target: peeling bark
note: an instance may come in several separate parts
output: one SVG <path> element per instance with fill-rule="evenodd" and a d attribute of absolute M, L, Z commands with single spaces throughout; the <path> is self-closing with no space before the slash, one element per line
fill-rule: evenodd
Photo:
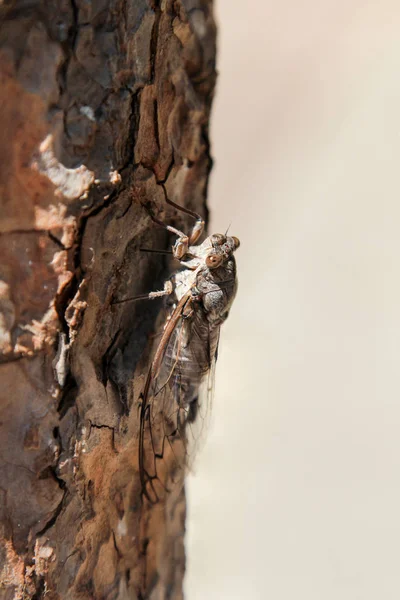
<path fill-rule="evenodd" d="M 208 137 L 208 123 L 215 78 L 215 31 L 211 0 L 113 0 L 109 1 L 57 0 L 16 0 L 0 6 L 0 374 L 0 599 L 45 598 L 54 599 L 181 598 L 185 559 L 183 540 L 185 521 L 185 493 L 178 486 L 153 507 L 142 499 L 138 470 L 138 404 L 158 324 L 159 302 L 111 304 L 115 300 L 162 288 L 168 264 L 157 255 L 141 252 L 141 248 L 167 248 L 170 241 L 164 231 L 154 226 L 142 205 L 151 203 L 159 218 L 166 219 L 165 190 L 169 198 L 204 215 L 208 175 L 211 167 Z M 186 219 L 168 209 L 168 221 L 187 228 Z"/>

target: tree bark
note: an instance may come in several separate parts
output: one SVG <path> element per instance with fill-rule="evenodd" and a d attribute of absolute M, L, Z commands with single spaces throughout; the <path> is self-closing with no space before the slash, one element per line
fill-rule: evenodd
<path fill-rule="evenodd" d="M 185 492 L 178 487 L 153 506 L 143 500 L 138 472 L 138 407 L 156 330 L 160 302 L 112 303 L 118 300 L 162 288 L 167 266 L 164 258 L 139 249 L 168 247 L 169 236 L 151 221 L 143 205 L 150 203 L 158 217 L 187 229 L 188 221 L 166 207 L 164 196 L 206 215 L 205 200 L 211 162 L 208 138 L 208 123 L 215 80 L 215 31 L 211 0 L 16 0 L 3 3 L 0 9 L 0 258 L 0 598 L 72 599 L 181 598 L 185 559 L 183 540 L 185 521 Z"/>

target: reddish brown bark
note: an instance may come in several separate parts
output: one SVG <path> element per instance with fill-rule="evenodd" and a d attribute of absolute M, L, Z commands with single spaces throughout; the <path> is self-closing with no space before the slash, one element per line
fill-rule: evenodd
<path fill-rule="evenodd" d="M 113 305 L 111 301 L 162 287 L 165 263 L 158 256 L 140 252 L 141 247 L 164 247 L 169 243 L 164 231 L 154 227 L 142 205 L 150 201 L 161 218 L 165 216 L 163 183 L 170 198 L 203 213 L 210 166 L 208 123 L 215 78 L 215 32 L 211 0 L 118 0 L 93 2 L 58 0 L 30 2 L 15 0 L 0 7 L 0 352 L 0 598 L 181 598 L 185 560 L 184 551 L 185 497 L 178 487 L 154 508 L 143 502 L 138 474 L 138 403 L 148 363 L 159 304 L 132 303 Z M 181 217 L 170 212 L 168 218 L 182 225 Z"/>

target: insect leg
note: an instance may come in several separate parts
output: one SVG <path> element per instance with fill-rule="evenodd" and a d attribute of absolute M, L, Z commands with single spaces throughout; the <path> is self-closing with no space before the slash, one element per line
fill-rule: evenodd
<path fill-rule="evenodd" d="M 204 219 L 197 213 L 178 204 L 174 202 L 168 198 L 165 189 L 164 192 L 166 203 L 172 206 L 176 209 L 195 218 L 196 222 L 189 236 L 189 245 L 195 244 L 201 235 L 204 229 L 205 223 Z"/>
<path fill-rule="evenodd" d="M 179 230 L 171 226 L 166 224 L 162 221 L 154 216 L 152 212 L 147 208 L 149 215 L 154 222 L 164 228 L 171 233 L 175 234 L 178 238 L 173 247 L 172 251 L 174 258 L 179 260 L 187 253 L 189 245 L 189 237 Z"/>
<path fill-rule="evenodd" d="M 113 301 L 112 304 L 119 304 L 124 303 L 129 301 L 133 301 L 147 299 L 153 299 L 165 296 L 172 294 L 173 290 L 173 285 L 171 281 L 167 280 L 164 285 L 164 290 L 159 291 L 155 291 L 140 295 L 129 298 L 118 300 Z"/>
<path fill-rule="evenodd" d="M 141 252 L 156 253 L 154 254 L 170 255 L 172 254 L 172 251 L 168 250 L 164 250 L 145 248 L 141 248 L 139 249 Z"/>
<path fill-rule="evenodd" d="M 162 185 L 165 201 L 167 204 L 184 213 L 196 219 L 196 222 L 189 236 L 186 235 L 177 229 L 167 225 L 154 217 L 149 209 L 147 209 L 153 221 L 162 226 L 172 233 L 174 233 L 179 237 L 173 249 L 173 256 L 179 260 L 187 253 L 188 246 L 195 244 L 200 237 L 204 229 L 205 223 L 204 219 L 197 213 L 172 201 L 168 197 L 165 184 Z"/>

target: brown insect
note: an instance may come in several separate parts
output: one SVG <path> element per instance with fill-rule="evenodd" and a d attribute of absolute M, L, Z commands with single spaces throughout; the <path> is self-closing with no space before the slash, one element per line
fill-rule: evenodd
<path fill-rule="evenodd" d="M 172 248 L 173 257 L 179 261 L 182 269 L 176 272 L 165 284 L 163 291 L 150 293 L 145 297 L 152 298 L 169 295 L 173 303 L 166 321 L 161 339 L 156 349 L 141 397 L 139 447 L 139 471 L 143 495 L 152 503 L 158 501 L 161 490 L 168 490 L 170 478 L 183 480 L 183 473 L 189 461 L 189 440 L 190 436 L 197 444 L 200 434 L 193 431 L 195 422 L 200 420 L 200 429 L 204 422 L 204 413 L 209 416 L 213 387 L 213 376 L 218 347 L 220 327 L 227 317 L 237 289 L 236 266 L 233 254 L 240 244 L 237 237 L 220 234 L 215 234 L 206 238 L 201 244 L 197 244 L 204 228 L 204 222 L 200 215 L 178 205 L 166 198 L 167 203 L 196 219 L 196 223 L 189 235 L 160 221 L 149 210 L 152 220 L 178 237 Z"/>

